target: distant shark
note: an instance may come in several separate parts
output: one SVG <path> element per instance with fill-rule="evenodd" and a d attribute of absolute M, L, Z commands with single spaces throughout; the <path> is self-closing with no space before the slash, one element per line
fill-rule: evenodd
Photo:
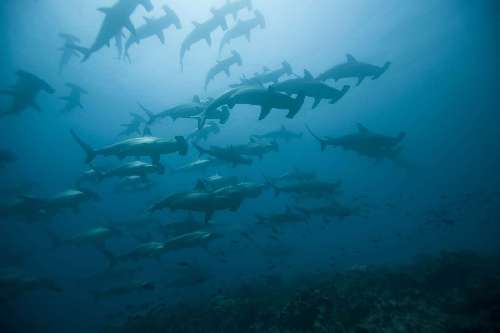
<path fill-rule="evenodd" d="M 0 90 L 0 94 L 8 95 L 12 97 L 12 102 L 7 110 L 3 111 L 0 111 L 0 116 L 17 114 L 30 107 L 31 107 L 40 112 L 41 109 L 36 102 L 36 98 L 40 91 L 44 91 L 52 95 L 55 91 L 48 83 L 31 73 L 19 69 L 16 73 L 18 78 L 15 85 L 10 89 Z"/>
<path fill-rule="evenodd" d="M 308 97 L 310 97 L 314 99 L 313 109 L 316 108 L 323 98 L 330 100 L 330 104 L 336 103 L 339 99 L 343 97 L 350 88 L 347 84 L 340 90 L 333 88 L 318 80 L 315 80 L 312 75 L 308 70 L 304 70 L 304 77 L 287 80 L 273 85 L 273 88 L 277 91 L 292 95 L 302 92 Z"/>
<path fill-rule="evenodd" d="M 224 72 L 228 76 L 230 76 L 230 67 L 234 65 L 242 66 L 242 59 L 239 53 L 233 50 L 231 56 L 222 60 L 218 61 L 216 65 L 211 68 L 208 72 L 205 81 L 205 91 L 208 85 L 211 80 L 215 78 L 218 74 Z"/>
<path fill-rule="evenodd" d="M 194 28 L 186 37 L 183 42 L 181 46 L 180 53 L 180 60 L 181 70 L 183 70 L 183 62 L 185 54 L 189 49 L 190 51 L 191 46 L 200 41 L 205 40 L 210 47 L 212 42 L 211 33 L 220 27 L 223 31 L 227 30 L 227 23 L 224 16 L 215 9 L 211 8 L 212 17 L 204 22 L 200 23 L 193 21 Z"/>
<path fill-rule="evenodd" d="M 263 85 L 267 83 L 277 83 L 282 76 L 287 75 L 293 75 L 293 71 L 291 66 L 287 61 L 282 62 L 282 67 L 274 70 L 270 70 L 266 67 L 264 67 L 262 73 L 255 73 L 252 78 L 247 78 L 244 76 L 241 77 L 241 82 L 236 84 L 231 84 L 230 87 L 233 88 L 250 85 Z"/>
<path fill-rule="evenodd" d="M 131 35 L 127 41 L 125 45 L 125 57 L 130 60 L 128 51 L 133 44 L 139 44 L 140 41 L 148 38 L 154 36 L 158 37 L 162 44 L 166 43 L 165 42 L 164 30 L 168 29 L 173 24 L 177 29 L 181 29 L 182 27 L 181 23 L 176 13 L 166 5 L 163 8 L 165 15 L 156 19 L 152 18 L 144 17 L 146 23 L 143 25 L 137 28 L 136 33 Z"/>
<path fill-rule="evenodd" d="M 264 17 L 260 11 L 256 10 L 254 13 L 254 18 L 246 20 L 238 20 L 236 26 L 226 32 L 223 37 L 220 43 L 219 49 L 219 53 L 221 52 L 225 45 L 229 44 L 232 40 L 240 37 L 244 35 L 249 42 L 250 40 L 250 35 L 252 30 L 259 26 L 263 30 L 266 26 L 266 22 Z"/>
<path fill-rule="evenodd" d="M 320 143 L 321 151 L 325 151 L 327 146 L 339 147 L 345 150 L 349 150 L 359 154 L 376 160 L 387 159 L 395 161 L 402 151 L 400 144 L 406 135 L 403 131 L 396 136 L 389 136 L 376 133 L 369 130 L 364 126 L 360 124 L 357 125 L 358 131 L 354 133 L 334 138 L 330 137 L 319 137 L 313 133 L 309 127 L 306 128 L 314 138 Z"/>
<path fill-rule="evenodd" d="M 253 7 L 252 4 L 252 0 L 244 0 L 234 1 L 226 0 L 226 3 L 220 8 L 217 11 L 221 14 L 225 16 L 230 15 L 232 16 L 234 20 L 236 20 L 239 12 L 245 8 L 249 11 L 251 11 Z"/>
<path fill-rule="evenodd" d="M 303 92 L 300 92 L 295 99 L 276 91 L 271 87 L 267 88 L 255 87 L 249 87 L 240 89 L 230 96 L 226 105 L 231 109 L 236 105 L 251 105 L 260 106 L 261 109 L 259 117 L 259 121 L 267 117 L 272 109 L 283 109 L 288 110 L 287 118 L 293 119 L 304 103 L 305 96 Z"/>
<path fill-rule="evenodd" d="M 371 77 L 373 81 L 378 78 L 383 74 L 384 74 L 391 64 L 390 62 L 387 62 L 381 67 L 357 61 L 351 54 L 346 54 L 347 62 L 342 64 L 337 65 L 326 71 L 318 76 L 317 79 L 321 81 L 325 81 L 331 79 L 337 81 L 344 78 L 358 78 L 357 86 L 359 86 L 366 77 Z"/>
<path fill-rule="evenodd" d="M 59 73 L 61 73 L 66 65 L 70 62 L 72 58 L 76 57 L 80 57 L 80 54 L 75 50 L 73 46 L 80 42 L 79 38 L 70 34 L 62 33 L 58 35 L 64 40 L 64 45 L 58 50 L 62 52 L 59 64 Z"/>
<path fill-rule="evenodd" d="M 72 47 L 80 52 L 84 55 L 82 62 L 87 61 L 91 55 L 105 46 L 109 46 L 111 40 L 120 34 L 123 28 L 125 28 L 135 35 L 136 31 L 135 28 L 130 19 L 130 17 L 137 7 L 141 5 L 148 11 L 153 11 L 153 6 L 151 0 L 119 0 L 116 4 L 111 7 L 102 7 L 97 10 L 101 11 L 105 16 L 105 17 L 102 23 L 97 36 L 94 42 L 90 48 L 73 45 Z"/>
<path fill-rule="evenodd" d="M 71 89 L 69 96 L 62 97 L 59 99 L 66 101 L 66 105 L 65 106 L 62 110 L 62 112 L 68 112 L 73 110 L 78 107 L 82 109 L 83 109 L 83 106 L 81 102 L 81 95 L 84 94 L 89 94 L 86 90 L 82 88 L 77 85 L 70 83 L 68 83 L 65 85 Z"/>

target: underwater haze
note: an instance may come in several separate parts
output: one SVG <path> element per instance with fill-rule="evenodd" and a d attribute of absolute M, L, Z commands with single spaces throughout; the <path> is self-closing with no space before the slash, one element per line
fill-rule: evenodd
<path fill-rule="evenodd" d="M 498 266 L 500 227 L 500 110 L 498 80 L 500 76 L 499 9 L 498 1 L 238 0 L 2 0 L 0 6 L 0 332 L 489 332 L 499 331 L 500 272 Z"/>

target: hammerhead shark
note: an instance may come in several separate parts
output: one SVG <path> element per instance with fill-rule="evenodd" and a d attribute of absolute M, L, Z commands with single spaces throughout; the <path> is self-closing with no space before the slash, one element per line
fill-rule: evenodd
<path fill-rule="evenodd" d="M 80 57 L 80 54 L 72 47 L 81 41 L 79 38 L 70 34 L 62 33 L 58 35 L 64 40 L 64 45 L 59 49 L 62 53 L 59 63 L 59 73 L 62 73 L 63 68 L 70 62 L 73 57 Z"/>
<path fill-rule="evenodd" d="M 66 101 L 66 105 L 65 106 L 62 110 L 62 112 L 67 112 L 71 111 L 77 107 L 78 107 L 83 110 L 83 106 L 81 103 L 81 95 L 84 94 L 89 94 L 86 90 L 82 88 L 77 85 L 70 83 L 68 83 L 65 85 L 71 89 L 69 96 L 62 97 L 59 99 Z"/>
<path fill-rule="evenodd" d="M 304 78 L 296 78 L 284 81 L 273 85 L 275 90 L 281 92 L 291 95 L 297 94 L 303 92 L 306 96 L 314 99 L 313 109 L 316 108 L 323 98 L 330 100 L 330 104 L 334 104 L 342 97 L 343 97 L 350 87 L 346 84 L 340 91 L 320 81 L 314 79 L 312 75 L 308 70 L 304 70 Z"/>
<path fill-rule="evenodd" d="M 264 17 L 260 11 L 256 10 L 254 13 L 254 18 L 246 20 L 238 20 L 236 26 L 226 32 L 223 37 L 221 41 L 219 49 L 219 54 L 225 45 L 229 44 L 232 40 L 240 37 L 244 35 L 249 42 L 250 40 L 250 35 L 252 30 L 259 26 L 263 30 L 266 26 L 266 22 Z"/>
<path fill-rule="evenodd" d="M 130 17 L 135 10 L 141 4 L 148 12 L 153 10 L 153 6 L 151 0 L 119 0 L 116 4 L 111 7 L 102 7 L 97 9 L 105 15 L 105 17 L 101 25 L 100 29 L 94 42 L 90 48 L 87 48 L 75 45 L 72 47 L 84 55 L 82 62 L 84 62 L 88 60 L 92 54 L 96 52 L 105 46 L 109 46 L 111 40 L 120 34 L 123 28 L 125 28 L 133 34 L 137 34 L 135 28 L 130 19 Z"/>
<path fill-rule="evenodd" d="M 287 61 L 282 62 L 282 67 L 274 70 L 270 70 L 266 67 L 264 67 L 262 73 L 255 73 L 253 77 L 247 78 L 244 76 L 241 77 L 241 82 L 236 84 L 231 84 L 230 87 L 233 88 L 250 85 L 262 85 L 268 83 L 277 83 L 282 76 L 287 75 L 292 75 L 293 71 L 291 66 Z"/>
<path fill-rule="evenodd" d="M 253 7 L 252 4 L 252 0 L 244 0 L 234 1 L 226 0 L 226 2 L 222 7 L 218 9 L 218 12 L 225 16 L 230 15 L 232 16 L 234 20 L 236 20 L 239 12 L 245 8 L 249 11 L 251 11 Z"/>
<path fill-rule="evenodd" d="M 40 91 L 44 91 L 52 95 L 55 91 L 48 83 L 31 73 L 19 69 L 16 73 L 18 78 L 14 86 L 10 89 L 0 90 L 0 94 L 8 95 L 12 97 L 12 102 L 10 106 L 6 111 L 0 112 L 0 116 L 15 114 L 17 114 L 30 107 L 31 107 L 40 112 L 41 108 L 36 104 L 36 97 Z"/>
<path fill-rule="evenodd" d="M 211 11 L 212 17 L 204 22 L 200 23 L 193 21 L 194 28 L 186 37 L 183 42 L 181 46 L 180 53 L 180 60 L 181 70 L 183 70 L 183 62 L 185 54 L 191 47 L 193 45 L 199 41 L 206 40 L 208 46 L 211 46 L 211 33 L 220 27 L 223 31 L 227 30 L 227 23 L 224 15 L 220 14 L 217 10 L 212 8 Z"/>
<path fill-rule="evenodd" d="M 366 77 L 371 77 L 373 81 L 378 78 L 388 69 L 391 64 L 390 62 L 387 62 L 381 67 L 357 61 L 351 54 L 346 54 L 347 62 L 342 64 L 337 65 L 326 71 L 318 76 L 317 79 L 321 81 L 325 81 L 331 79 L 337 81 L 344 78 L 358 78 L 357 86 L 359 86 Z"/>
<path fill-rule="evenodd" d="M 140 41 L 148 38 L 153 36 L 157 36 L 162 44 L 166 43 L 165 42 L 164 30 L 168 29 L 173 24 L 177 29 L 181 29 L 182 27 L 181 23 L 176 13 L 172 9 L 165 5 L 163 8 L 165 15 L 161 17 L 157 18 L 152 18 L 144 17 L 146 23 L 136 29 L 136 33 L 131 35 L 128 39 L 125 46 L 125 56 L 130 60 L 128 52 L 129 48 L 134 44 L 139 44 Z"/>
<path fill-rule="evenodd" d="M 224 72 L 228 76 L 230 76 L 230 66 L 235 65 L 242 66 L 242 59 L 239 53 L 233 50 L 231 56 L 225 59 L 218 61 L 216 65 L 211 68 L 208 72 L 206 76 L 205 83 L 205 91 L 208 85 L 211 80 L 215 78 L 218 74 Z"/>

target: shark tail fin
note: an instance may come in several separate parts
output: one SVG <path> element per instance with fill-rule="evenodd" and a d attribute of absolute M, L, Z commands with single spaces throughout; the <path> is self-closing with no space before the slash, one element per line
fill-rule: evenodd
<path fill-rule="evenodd" d="M 323 139 L 322 139 L 312 132 L 312 131 L 308 125 L 306 125 L 306 128 L 309 133 L 320 143 L 321 150 L 322 152 L 325 151 L 327 144 L 327 142 Z"/>
<path fill-rule="evenodd" d="M 92 162 L 92 160 L 96 157 L 96 153 L 94 149 L 89 145 L 79 138 L 79 137 L 72 129 L 70 132 L 75 141 L 77 142 L 84 151 L 86 153 L 86 157 L 85 162 L 88 163 Z"/>
<path fill-rule="evenodd" d="M 290 109 L 288 115 L 287 113 L 287 118 L 293 119 L 295 116 L 299 111 L 303 104 L 305 100 L 305 93 L 301 91 L 296 98 L 293 105 Z"/>
<path fill-rule="evenodd" d="M 186 140 L 183 136 L 176 136 L 175 139 L 177 143 L 179 152 L 180 155 L 184 156 L 187 154 L 188 150 L 188 144 Z"/>
<path fill-rule="evenodd" d="M 372 77 L 372 80 L 374 80 L 378 79 L 381 75 L 385 73 L 390 66 L 391 64 L 391 62 L 386 62 L 380 69 L 378 73 Z"/>

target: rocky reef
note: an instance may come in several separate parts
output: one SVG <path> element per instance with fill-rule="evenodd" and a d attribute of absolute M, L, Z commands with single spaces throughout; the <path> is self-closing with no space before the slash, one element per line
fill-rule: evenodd
<path fill-rule="evenodd" d="M 498 258 L 479 256 L 471 253 L 443 252 L 439 257 L 419 257 L 410 265 L 394 267 L 358 267 L 342 272 L 310 276 L 296 280 L 292 283 L 282 284 L 257 283 L 216 295 L 203 303 L 153 307 L 146 313 L 130 316 L 120 328 L 106 329 L 105 332 L 121 333 L 212 332 L 270 332 L 294 333 L 317 332 L 363 333 L 368 332 L 456 332 L 500 332 L 500 267 Z"/>

